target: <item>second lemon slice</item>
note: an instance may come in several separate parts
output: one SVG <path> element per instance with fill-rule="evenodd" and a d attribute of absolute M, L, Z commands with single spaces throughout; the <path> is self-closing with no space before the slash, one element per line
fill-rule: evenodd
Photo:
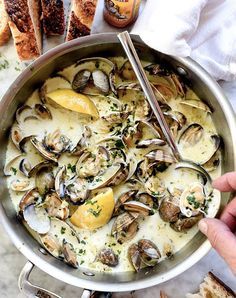
<path fill-rule="evenodd" d="M 113 211 L 115 203 L 113 194 L 113 190 L 110 188 L 106 188 L 97 195 L 90 200 L 87 200 L 83 205 L 79 206 L 71 218 L 71 223 L 80 228 L 91 230 L 93 230 L 103 226 L 108 223 L 111 218 Z"/>
<path fill-rule="evenodd" d="M 95 105 L 89 97 L 85 95 L 81 94 L 69 89 L 59 89 L 52 92 L 46 94 L 46 96 L 61 106 L 67 109 L 80 113 L 89 115 L 93 117 L 98 118 L 99 114 L 97 109 Z"/>

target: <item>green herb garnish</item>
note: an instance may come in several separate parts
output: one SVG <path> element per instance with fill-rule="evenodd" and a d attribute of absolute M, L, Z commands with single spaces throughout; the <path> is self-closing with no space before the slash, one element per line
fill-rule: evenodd
<path fill-rule="evenodd" d="M 101 214 L 99 213 L 103 210 L 101 208 L 97 211 L 96 211 L 91 208 L 89 208 L 88 211 L 89 212 L 94 216 L 97 217 Z"/>
<path fill-rule="evenodd" d="M 10 169 L 13 173 L 15 176 L 17 172 L 17 169 L 13 167 L 10 168 Z"/>
<path fill-rule="evenodd" d="M 72 165 L 69 163 L 67 167 L 68 170 L 71 170 L 72 173 L 75 173 L 76 171 L 76 165 Z"/>
<path fill-rule="evenodd" d="M 65 234 L 66 228 L 65 227 L 61 227 L 61 234 Z"/>

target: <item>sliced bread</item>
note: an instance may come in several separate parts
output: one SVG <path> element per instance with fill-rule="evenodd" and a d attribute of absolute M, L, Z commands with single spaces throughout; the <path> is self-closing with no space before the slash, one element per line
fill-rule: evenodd
<path fill-rule="evenodd" d="M 236 298 L 236 294 L 226 285 L 218 278 L 211 272 L 210 271 L 204 279 L 204 283 L 200 284 L 200 290 L 198 293 L 194 294 L 188 294 L 187 293 L 186 298 Z"/>
<path fill-rule="evenodd" d="M 72 0 L 71 10 L 70 15 L 68 26 L 67 36 L 66 40 L 68 41 L 79 37 L 89 35 L 91 31 L 92 26 L 97 5 L 97 0 Z"/>
<path fill-rule="evenodd" d="M 0 46 L 5 45 L 3 44 L 7 43 L 10 38 L 11 35 L 10 30 L 8 23 L 8 16 L 5 9 L 4 0 L 0 0 Z"/>
<path fill-rule="evenodd" d="M 44 32 L 47 36 L 56 35 L 63 35 L 65 30 L 65 22 L 64 9 L 64 5 L 63 0 L 41 0 L 42 10 L 42 19 Z"/>
<path fill-rule="evenodd" d="M 18 55 L 21 60 L 30 60 L 36 58 L 41 54 L 42 48 L 42 39 L 40 18 L 41 12 L 40 0 L 5 0 L 6 10 L 10 18 L 9 23 L 10 28 L 13 36 L 16 49 Z"/>

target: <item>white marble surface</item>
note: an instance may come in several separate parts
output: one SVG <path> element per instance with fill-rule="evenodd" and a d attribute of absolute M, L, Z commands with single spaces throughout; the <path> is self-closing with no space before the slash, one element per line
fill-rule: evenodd
<path fill-rule="evenodd" d="M 212 250 L 210 253 L 194 266 L 176 278 L 159 286 L 154 287 L 136 292 L 131 295 L 130 293 L 115 294 L 115 297 L 121 297 L 125 298 L 132 297 L 143 297 L 148 298 L 155 297 L 159 297 L 160 290 L 165 290 L 169 298 L 183 298 L 187 292 L 194 292 L 206 273 L 211 270 L 236 291 L 236 278 L 232 274 L 222 259 Z M 0 249 L 1 266 L 0 271 L 0 297 L 10 298 L 21 297 L 17 285 L 17 280 L 21 269 L 27 260 L 18 252 L 11 242 L 1 226 L 0 227 L 1 242 Z M 23 66 L 17 61 L 12 41 L 8 46 L 0 48 L 0 99 L 11 83 L 17 76 Z M 32 273 L 32 281 L 50 290 L 55 292 L 65 298 L 80 297 L 81 290 L 58 281 L 37 269 Z M 236 81 L 234 82 L 220 82 L 226 94 L 233 105 L 236 109 Z M 114 31 L 115 29 L 108 26 L 103 23 L 101 24 L 102 17 L 100 4 L 100 8 L 96 16 L 96 24 L 94 27 L 94 32 Z M 48 49 L 53 45 L 58 43 L 59 38 L 55 38 L 45 47 Z M 2 65 L 7 66 L 4 70 Z M 9 61 L 6 64 L 5 60 Z"/>

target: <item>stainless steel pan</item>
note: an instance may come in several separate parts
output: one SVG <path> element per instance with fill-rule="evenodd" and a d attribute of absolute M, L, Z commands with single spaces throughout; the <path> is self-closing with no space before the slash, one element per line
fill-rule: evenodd
<path fill-rule="evenodd" d="M 175 255 L 174 260 L 165 260 L 153 269 L 147 269 L 137 273 L 119 273 L 115 274 L 94 272 L 81 269 L 76 270 L 69 267 L 62 262 L 45 253 L 37 242 L 32 238 L 17 219 L 9 195 L 5 179 L 1 170 L 1 185 L 0 192 L 1 196 L 0 215 L 3 226 L 15 245 L 24 256 L 33 264 L 54 277 L 67 283 L 78 287 L 100 291 L 129 291 L 149 287 L 166 281 L 180 274 L 201 259 L 210 250 L 210 244 L 200 232 L 193 238 L 191 242 Z M 9 129 L 14 120 L 14 115 L 18 105 L 24 103 L 33 90 L 47 78 L 58 70 L 71 64 L 81 58 L 92 56 L 103 56 L 124 55 L 116 34 L 99 34 L 78 39 L 57 47 L 43 55 L 32 64 L 16 79 L 3 98 L 0 104 L 0 140 L 1 148 L 0 157 L 1 169 L 3 169 Z M 214 108 L 213 118 L 219 133 L 223 138 L 225 146 L 223 154 L 223 172 L 235 170 L 236 164 L 236 126 L 234 113 L 231 107 L 218 84 L 196 63 L 189 58 L 176 58 L 162 54 L 149 48 L 136 36 L 131 36 L 141 59 L 151 61 L 162 60 L 170 64 L 182 76 L 189 80 L 196 93 L 210 105 Z M 26 281 L 33 265 L 27 264 L 20 280 L 25 290 L 32 294 L 32 288 Z M 229 197 L 225 194 L 222 198 L 222 208 L 226 203 Z M 51 294 L 47 297 L 57 297 Z M 35 287 L 34 292 L 40 290 Z"/>

